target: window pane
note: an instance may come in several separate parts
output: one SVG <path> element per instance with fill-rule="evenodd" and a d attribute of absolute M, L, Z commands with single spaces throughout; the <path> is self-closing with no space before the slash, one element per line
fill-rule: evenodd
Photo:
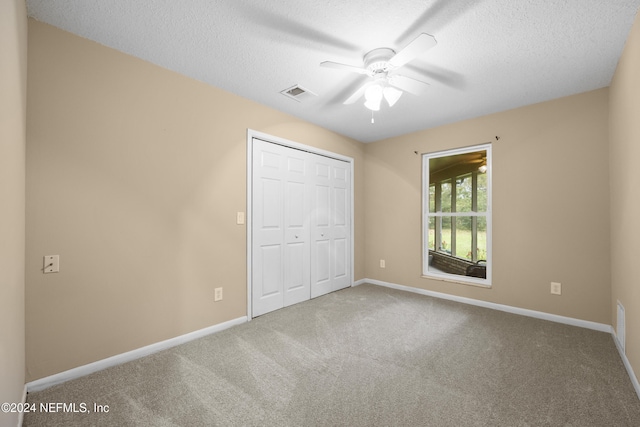
<path fill-rule="evenodd" d="M 470 212 L 472 209 L 472 177 L 470 173 L 469 175 L 457 177 L 455 182 L 456 184 L 456 212 Z"/>
<path fill-rule="evenodd" d="M 487 260 L 487 222 L 486 217 L 477 217 L 477 257 L 475 261 L 480 260 Z"/>
<path fill-rule="evenodd" d="M 432 217 L 430 217 L 428 223 L 428 237 L 427 248 L 431 250 L 435 250 L 435 230 L 436 218 Z"/>
<path fill-rule="evenodd" d="M 477 212 L 487 212 L 487 173 L 477 173 L 477 203 L 478 207 Z"/>
<path fill-rule="evenodd" d="M 456 231 L 455 235 L 456 241 L 456 257 L 472 260 L 473 255 L 471 249 L 472 247 L 472 217 L 456 217 Z"/>
<path fill-rule="evenodd" d="M 429 188 L 429 212 L 432 213 L 436 211 L 435 208 L 435 185 L 430 185 Z"/>
<path fill-rule="evenodd" d="M 444 212 L 451 212 L 451 198 L 452 192 L 451 179 L 441 182 L 441 195 L 440 199 L 441 201 L 441 205 L 439 211 Z"/>
<path fill-rule="evenodd" d="M 451 217 L 437 217 L 436 222 L 441 222 L 440 235 L 440 244 L 438 250 L 447 253 L 451 254 L 451 243 L 452 239 L 451 226 Z"/>

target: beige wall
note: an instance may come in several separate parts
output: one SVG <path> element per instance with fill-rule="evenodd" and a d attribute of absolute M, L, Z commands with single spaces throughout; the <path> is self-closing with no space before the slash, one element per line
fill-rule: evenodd
<path fill-rule="evenodd" d="M 249 128 L 355 158 L 355 279 L 364 278 L 363 203 L 364 145 L 295 118 L 30 19 L 29 24 L 29 67 L 27 174 L 27 377 L 33 380 L 186 333 L 246 315 L 246 228 L 235 224 L 236 212 L 246 210 L 246 133 Z M 60 274 L 42 274 L 43 255 L 60 254 Z M 224 301 L 213 303 L 214 287 L 224 287 Z"/>
<path fill-rule="evenodd" d="M 619 300 L 625 308 L 626 318 L 626 355 L 636 375 L 640 375 L 640 282 L 637 269 L 640 232 L 638 221 L 640 210 L 640 175 L 638 171 L 638 160 L 640 156 L 640 83 L 637 78 L 640 74 L 640 16 L 638 16 L 628 38 L 610 88 L 610 174 L 611 240 L 612 296 L 611 300 L 612 312 L 611 323 L 615 328 L 617 324 L 616 304 Z"/>
<path fill-rule="evenodd" d="M 23 0 L 2 0 L 0 4 L 0 402 L 21 402 L 25 380 L 25 324 L 24 303 L 25 281 L 24 276 L 25 230 L 25 157 L 26 131 L 27 25 L 26 8 Z M 17 425 L 18 413 L 0 413 L 0 425 Z"/>
<path fill-rule="evenodd" d="M 367 278 L 591 321 L 610 324 L 610 290 L 608 179 L 608 88 L 594 91 L 377 142 L 366 145 L 365 192 L 366 227 L 365 274 Z M 493 142 L 493 285 L 490 289 L 421 278 L 421 156 L 417 154 L 486 143 Z M 550 295 L 551 281 L 562 282 L 562 296 Z M 379 259 L 386 259 L 386 269 L 379 268 Z"/>
<path fill-rule="evenodd" d="M 27 170 L 26 331 L 28 381 L 245 315 L 246 311 L 246 236 L 244 226 L 235 226 L 235 212 L 246 210 L 246 128 L 250 128 L 355 158 L 356 279 L 368 278 L 608 324 L 615 323 L 614 301 L 621 300 L 627 309 L 627 354 L 637 372 L 640 368 L 640 343 L 633 325 L 639 325 L 639 287 L 632 282 L 634 231 L 628 232 L 640 199 L 634 195 L 636 177 L 630 162 L 640 155 L 633 142 L 638 140 L 638 86 L 632 76 L 637 75 L 639 30 L 636 22 L 610 92 L 607 88 L 364 145 L 276 111 L 30 19 Z M 493 142 L 493 247 L 494 275 L 491 289 L 421 278 L 421 156 L 415 154 L 484 143 Z M 42 275 L 42 255 L 60 254 L 61 273 Z M 550 295 L 549 282 L 562 281 L 563 296 Z M 224 286 L 225 301 L 213 303 L 213 287 Z M 611 136 L 611 215 L 609 208 L 609 140 Z M 386 269 L 379 269 L 378 259 L 386 259 Z"/>

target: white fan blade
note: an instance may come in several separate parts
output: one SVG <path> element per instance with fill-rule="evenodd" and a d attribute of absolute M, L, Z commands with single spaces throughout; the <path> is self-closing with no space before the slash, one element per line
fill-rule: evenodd
<path fill-rule="evenodd" d="M 367 74 L 368 71 L 366 69 L 352 66 L 344 64 L 328 61 L 323 62 L 319 65 L 326 68 L 330 68 L 342 70 L 353 72 L 360 74 Z"/>
<path fill-rule="evenodd" d="M 415 95 L 419 95 L 423 94 L 430 85 L 428 83 L 424 82 L 408 77 L 396 74 L 389 77 L 388 81 L 390 85 L 394 86 L 400 89 Z"/>
<path fill-rule="evenodd" d="M 364 84 L 358 89 L 346 100 L 345 100 L 343 104 L 347 105 L 355 103 L 356 101 L 364 95 L 364 93 L 368 87 L 375 83 L 375 82 L 370 81 Z"/>
<path fill-rule="evenodd" d="M 409 62 L 425 51 L 436 45 L 437 43 L 434 37 L 426 33 L 422 33 L 408 45 L 389 60 L 389 64 L 395 68 L 400 67 Z"/>

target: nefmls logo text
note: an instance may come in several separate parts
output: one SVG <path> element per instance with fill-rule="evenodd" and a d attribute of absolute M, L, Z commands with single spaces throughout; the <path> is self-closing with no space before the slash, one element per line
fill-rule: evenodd
<path fill-rule="evenodd" d="M 72 413 L 87 413 L 89 410 L 86 403 L 73 403 L 53 402 L 48 403 L 40 403 L 40 411 L 42 412 L 55 413 L 59 412 Z"/>

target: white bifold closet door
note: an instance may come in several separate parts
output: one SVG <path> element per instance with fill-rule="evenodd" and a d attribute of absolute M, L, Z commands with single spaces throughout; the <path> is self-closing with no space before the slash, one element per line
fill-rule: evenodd
<path fill-rule="evenodd" d="M 350 286 L 351 264 L 350 163 L 253 138 L 252 189 L 252 317 L 256 316 Z"/>

